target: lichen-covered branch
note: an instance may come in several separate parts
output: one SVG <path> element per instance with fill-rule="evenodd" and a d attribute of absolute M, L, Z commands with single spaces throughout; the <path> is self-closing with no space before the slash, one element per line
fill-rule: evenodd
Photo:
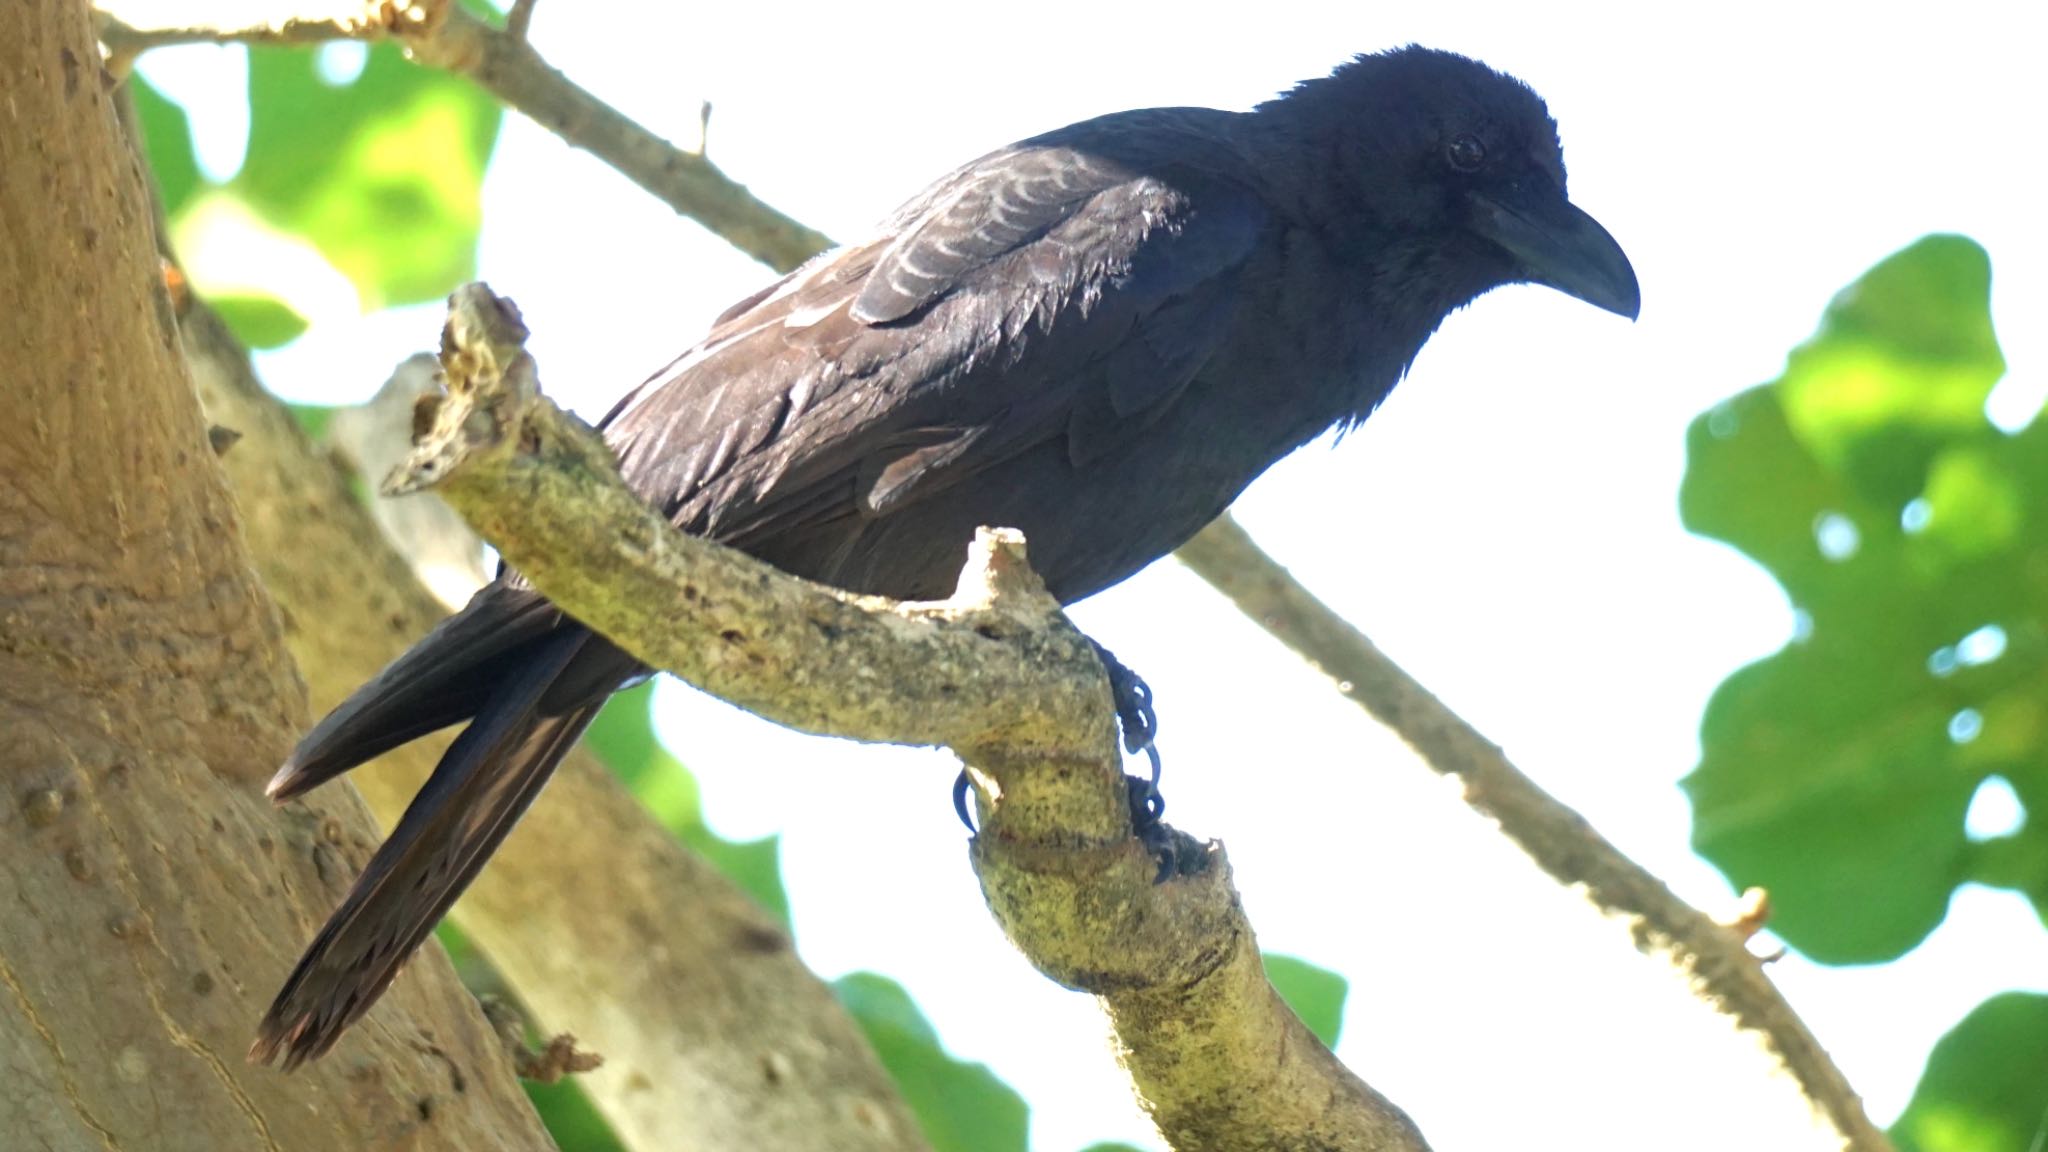
<path fill-rule="evenodd" d="M 604 442 L 582 422 L 539 400 L 534 362 L 522 347 L 527 331 L 510 305 L 474 284 L 453 296 L 442 360 L 449 393 L 413 453 L 385 485 L 388 496 L 431 486 L 486 538 L 574 540 L 574 550 L 525 556 L 516 566 L 556 601 L 651 665 L 662 667 L 729 701 L 793 728 L 867 741 L 976 747 L 998 742 L 1061 752 L 1104 746 L 1112 727 L 1104 677 L 1089 645 L 1056 615 L 1054 604 L 1021 562 L 1021 549 L 990 539 L 988 562 L 954 600 L 936 605 L 900 605 L 791 579 L 739 552 L 701 546 L 625 488 Z"/>
<path fill-rule="evenodd" d="M 598 435 L 542 398 L 517 309 L 475 284 L 452 297 L 442 365 L 449 390 L 388 486 L 398 492 L 433 486 L 550 599 L 636 656 L 781 724 L 863 740 L 948 745 L 963 757 L 979 789 L 983 824 L 971 854 L 992 910 L 1018 947 L 1052 978 L 1101 998 L 1142 1101 L 1179 1152 L 1320 1147 L 1411 1152 L 1427 1147 L 1406 1117 L 1337 1062 L 1270 990 L 1220 846 L 1210 846 L 1204 866 L 1159 884 L 1150 851 L 1132 834 L 1106 679 L 1091 647 L 1068 623 L 1025 563 L 1023 542 L 1012 532 L 984 529 L 970 553 L 959 591 L 944 603 L 908 604 L 824 588 L 675 529 L 626 489 Z"/>
<path fill-rule="evenodd" d="M 492 26 L 450 0 L 178 0 L 100 0 L 100 36 L 116 66 L 152 47 L 183 43 L 224 42 L 310 44 L 339 39 L 396 41 L 421 63 L 465 76 L 574 146 L 588 150 L 665 203 L 774 269 L 785 272 L 831 244 L 827 238 L 760 201 L 703 155 L 679 149 L 564 77 L 541 58 L 522 34 Z"/>
<path fill-rule="evenodd" d="M 1786 1074 L 1854 1152 L 1890 1152 L 1890 1142 L 1868 1116 L 1852 1087 L 1745 946 L 1750 931 L 1723 925 L 1683 901 L 1568 808 L 1515 768 L 1500 750 L 1383 654 L 1366 636 L 1314 597 L 1256 545 L 1234 520 L 1225 515 L 1179 551 L 1178 557 L 1272 635 L 1335 680 L 1347 696 L 1409 743 L 1431 768 L 1461 783 L 1467 803 L 1492 820 L 1544 870 L 1564 885 L 1579 887 L 1601 912 L 1627 921 L 1639 948 L 1678 967 L 1702 1000 L 1762 1037 Z"/>
<path fill-rule="evenodd" d="M 918 1152 L 926 1147 L 912 1116 L 858 1029 L 825 985 L 800 963 L 783 928 L 709 864 L 682 846 L 594 759 L 578 750 L 564 761 L 547 791 L 455 908 L 452 916 L 543 1026 L 569 1030 L 606 1062 L 578 1080 L 628 1148 L 771 1148 L 782 1152 Z M 258 573 L 285 617 L 285 639 L 304 676 L 314 715 L 331 708 L 437 622 L 444 610 L 380 535 L 341 471 L 308 443 L 287 410 L 258 384 L 243 350 L 201 300 L 180 295 L 175 302 L 186 355 L 208 419 L 243 435 L 223 459 Z M 427 777 L 446 741 L 432 736 L 366 764 L 349 777 L 387 828 L 397 820 Z M 364 836 L 303 916 L 307 924 L 262 969 L 241 971 L 255 994 L 273 986 L 304 939 L 375 843 Z M 236 1020 L 240 1041 L 262 1006 L 258 1002 Z M 252 798 L 282 748 L 251 776 Z M 348 1066 L 352 1034 L 328 1062 Z M 375 1033 L 381 1007 L 356 1034 Z M 589 898 L 602 876 L 605 899 Z"/>

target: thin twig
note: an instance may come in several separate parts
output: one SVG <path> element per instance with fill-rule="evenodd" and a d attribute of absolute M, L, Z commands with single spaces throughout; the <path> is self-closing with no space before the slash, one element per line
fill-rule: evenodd
<path fill-rule="evenodd" d="M 515 0 L 506 14 L 505 30 L 508 35 L 523 42 L 527 39 L 536 0 Z"/>
<path fill-rule="evenodd" d="M 1626 920 L 1641 951 L 1665 959 L 1684 974 L 1701 999 L 1763 1037 L 1784 1071 L 1855 1152 L 1890 1152 L 1891 1143 L 1866 1115 L 1860 1099 L 1820 1044 L 1766 976 L 1760 961 L 1745 948 L 1747 930 L 1727 927 L 1687 904 L 1593 829 L 1583 817 L 1541 789 L 1507 760 L 1503 753 L 1376 648 L 1367 637 L 1308 592 L 1226 515 L 1178 551 L 1178 557 L 1272 635 L 1338 682 L 1340 691 L 1403 738 L 1431 768 L 1462 783 L 1466 802 L 1490 818 L 1548 874 L 1567 886 L 1579 886 L 1602 912 Z"/>
<path fill-rule="evenodd" d="M 591 1072 L 603 1066 L 605 1057 L 601 1054 L 577 1048 L 574 1034 L 559 1032 L 537 1049 L 527 1041 L 527 1023 L 523 1013 L 513 1004 L 498 996 L 479 996 L 479 1005 L 498 1038 L 516 1075 L 523 1079 L 551 1085 L 566 1076 Z"/>
<path fill-rule="evenodd" d="M 419 62 L 465 76 L 571 144 L 591 152 L 662 201 L 777 271 L 787 271 L 831 244 L 829 239 L 760 201 L 701 154 L 685 151 L 636 123 L 549 66 L 519 34 L 490 25 L 447 0 L 306 3 L 285 16 L 271 3 L 198 3 L 193 0 L 101 0 L 101 37 L 112 61 L 124 61 L 151 47 L 198 42 L 226 43 L 311 44 L 334 40 L 396 40 Z"/>

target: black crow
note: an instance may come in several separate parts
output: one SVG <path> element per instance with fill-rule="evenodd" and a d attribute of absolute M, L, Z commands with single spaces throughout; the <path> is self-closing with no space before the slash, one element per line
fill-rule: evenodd
<path fill-rule="evenodd" d="M 1415 47 L 1358 58 L 1246 113 L 1172 107 L 1104 115 L 995 151 L 938 180 L 860 243 L 824 254 L 726 311 L 697 345 L 625 397 L 602 421 L 628 483 L 681 526 L 822 583 L 912 600 L 948 595 L 977 525 L 1021 528 L 1035 568 L 1063 603 L 1114 585 L 1190 538 L 1276 460 L 1327 430 L 1366 420 L 1448 313 L 1501 284 L 1537 282 L 1632 318 L 1640 300 L 1632 267 L 1608 232 L 1568 200 L 1556 126 L 1528 86 L 1464 57 Z M 371 1005 L 493 851 L 610 694 L 647 669 L 506 574 L 325 718 L 293 752 L 268 789 L 283 801 L 396 746 L 452 724 L 468 725 L 287 981 L 261 1025 L 252 1056 L 293 1064 L 321 1054 Z"/>

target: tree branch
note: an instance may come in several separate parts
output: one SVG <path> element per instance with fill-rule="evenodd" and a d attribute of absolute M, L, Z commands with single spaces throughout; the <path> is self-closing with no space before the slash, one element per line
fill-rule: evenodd
<path fill-rule="evenodd" d="M 776 270 L 785 272 L 830 245 L 829 239 L 760 201 L 701 154 L 682 150 L 629 119 L 549 66 L 519 34 L 487 24 L 450 0 L 311 0 L 286 7 L 271 0 L 100 0 L 100 37 L 117 65 L 152 47 L 188 43 L 312 44 L 333 40 L 395 40 L 421 63 L 466 76 L 572 145 L 589 151 L 670 206 Z"/>
<path fill-rule="evenodd" d="M 1592 828 L 1580 815 L 1549 795 L 1508 761 L 1503 753 L 1376 648 L 1367 637 L 1305 590 L 1226 514 L 1178 551 L 1179 558 L 1273 636 L 1338 682 L 1340 691 L 1403 738 L 1436 771 L 1459 780 L 1466 802 L 1493 821 L 1545 871 L 1567 887 L 1579 887 L 1601 912 L 1626 921 L 1640 950 L 1675 966 L 1703 1001 L 1761 1036 L 1781 1068 L 1842 1139 L 1843 1147 L 1861 1152 L 1890 1152 L 1890 1141 L 1869 1119 L 1857 1094 L 1745 946 L 1750 931 L 1722 925 L 1684 902 Z"/>
<path fill-rule="evenodd" d="M 855 1024 L 827 988 L 799 960 L 779 924 L 709 864 L 677 842 L 602 765 L 578 749 L 558 768 L 545 801 L 532 808 L 451 914 L 540 1022 L 575 1031 L 606 1063 L 578 1079 L 629 1148 L 771 1148 L 783 1152 L 917 1152 L 926 1146 L 907 1107 Z M 287 410 L 256 381 L 245 352 L 201 301 L 185 295 L 175 302 L 186 355 L 207 418 L 244 434 L 224 459 L 257 570 L 285 618 L 285 639 L 304 676 L 315 714 L 331 709 L 445 614 L 406 561 L 387 546 L 342 472 L 310 445 Z M 349 776 L 387 829 L 403 814 L 440 755 L 446 739 L 432 736 L 366 764 Z M 259 985 L 284 973 L 290 956 L 280 955 L 243 977 Z M 615 878 L 603 901 L 590 899 L 594 877 Z M 261 1005 L 238 1020 L 245 1030 Z M 303 944 L 302 928 L 286 944 Z"/>
<path fill-rule="evenodd" d="M 962 755 L 979 789 L 983 823 L 971 854 L 991 908 L 1019 948 L 1053 979 L 1101 997 L 1143 1102 L 1175 1149 L 1424 1149 L 1408 1118 L 1338 1063 L 1269 988 L 1220 846 L 1209 846 L 1205 868 L 1156 885 L 1156 862 L 1132 833 L 1106 678 L 1092 651 L 1026 565 L 1021 537 L 996 529 L 980 533 L 954 598 L 934 604 L 901 603 L 818 586 L 676 529 L 624 487 L 598 434 L 542 398 L 517 309 L 475 284 L 452 297 L 442 362 L 449 393 L 386 488 L 400 493 L 431 485 L 552 600 L 636 656 L 783 725 L 862 740 L 947 745 Z"/>

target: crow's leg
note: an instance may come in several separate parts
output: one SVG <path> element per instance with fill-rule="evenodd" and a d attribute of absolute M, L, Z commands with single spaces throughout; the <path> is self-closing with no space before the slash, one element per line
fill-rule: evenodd
<path fill-rule="evenodd" d="M 1120 662 L 1107 648 L 1090 640 L 1109 677 L 1115 709 L 1126 752 L 1145 754 L 1150 762 L 1150 778 L 1130 777 L 1132 817 L 1134 828 L 1141 836 L 1161 819 L 1165 802 L 1158 791 L 1162 760 L 1156 746 L 1158 723 L 1151 690 L 1143 679 Z"/>
<path fill-rule="evenodd" d="M 1149 777 L 1126 775 L 1133 831 L 1160 864 L 1155 882 L 1165 882 L 1171 875 L 1200 869 L 1199 856 L 1189 856 L 1185 849 L 1193 843 L 1161 822 L 1166 803 L 1159 789 L 1162 765 L 1156 742 L 1158 723 L 1152 690 L 1143 679 L 1120 662 L 1107 648 L 1090 640 L 1110 679 L 1114 704 L 1126 752 L 1146 754 L 1150 767 Z"/>
<path fill-rule="evenodd" d="M 1090 640 L 1110 680 L 1112 696 L 1125 751 L 1145 754 L 1150 764 L 1150 777 L 1126 776 L 1133 830 L 1160 861 L 1159 881 L 1180 870 L 1178 842 L 1160 821 L 1166 805 L 1158 788 L 1162 765 L 1156 742 L 1158 726 L 1152 691 L 1143 679 L 1120 662 L 1107 648 Z M 970 781 L 964 769 L 955 780 L 952 794 L 956 814 L 970 832 L 976 831 L 968 803 Z"/>

